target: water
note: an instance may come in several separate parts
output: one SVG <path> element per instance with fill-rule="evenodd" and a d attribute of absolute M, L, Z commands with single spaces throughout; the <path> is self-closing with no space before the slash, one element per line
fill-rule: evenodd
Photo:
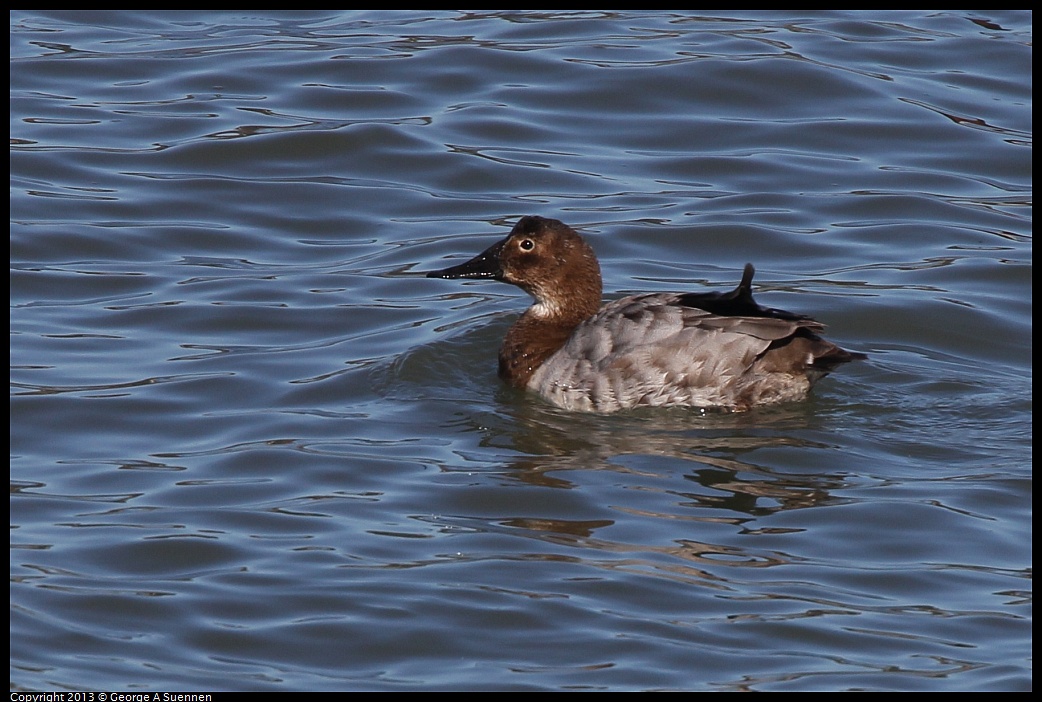
<path fill-rule="evenodd" d="M 11 12 L 11 689 L 127 691 L 164 690 L 1026 690 L 1031 688 L 1031 13 L 1022 11 L 720 12 Z M 527 296 L 504 284 L 423 279 L 422 273 L 481 251 L 524 213 L 561 218 L 584 232 L 601 257 L 608 296 L 642 290 L 728 290 L 751 260 L 761 302 L 817 317 L 837 344 L 870 355 L 827 378 L 807 401 L 738 415 L 661 409 L 607 416 L 570 415 L 498 384 L 496 347 Z"/>

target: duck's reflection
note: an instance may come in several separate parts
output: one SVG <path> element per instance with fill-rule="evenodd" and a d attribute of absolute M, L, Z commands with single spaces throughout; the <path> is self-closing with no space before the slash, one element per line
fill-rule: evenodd
<path fill-rule="evenodd" d="M 807 529 L 773 519 L 784 512 L 840 502 L 832 493 L 848 484 L 841 466 L 828 466 L 829 456 L 839 456 L 825 433 L 822 407 L 803 404 L 745 413 L 702 414 L 688 410 L 652 410 L 645 414 L 600 416 L 566 413 L 524 397 L 514 398 L 506 391 L 498 424 L 483 416 L 486 445 L 514 453 L 497 478 L 537 489 L 519 491 L 509 514 L 440 516 L 454 526 L 542 541 L 546 548 L 526 549 L 526 558 L 575 558 L 597 567 L 649 573 L 727 588 L 728 574 L 718 568 L 764 568 L 792 562 L 791 555 L 757 546 L 759 541 L 745 537 L 781 535 Z M 797 456 L 814 455 L 814 465 L 796 466 Z M 544 489 L 574 491 L 562 500 Z M 568 512 L 577 499 L 580 513 Z"/>

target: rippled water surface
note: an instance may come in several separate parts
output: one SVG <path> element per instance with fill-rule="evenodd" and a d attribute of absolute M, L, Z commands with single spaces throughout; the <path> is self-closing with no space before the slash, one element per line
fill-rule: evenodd
<path fill-rule="evenodd" d="M 1031 362 L 1032 18 L 1029 12 L 908 11 L 764 13 L 362 11 L 356 12 L 11 12 L 11 685 L 13 689 L 178 690 L 1025 690 L 1031 688 Z M 560 218 L 581 230 L 600 255 L 608 297 L 644 290 L 727 290 L 751 260 L 760 301 L 820 318 L 834 341 L 870 357 L 830 375 L 807 401 L 738 415 L 655 409 L 607 416 L 568 414 L 501 385 L 495 376 L 496 347 L 527 295 L 502 283 L 429 280 L 420 274 L 480 252 L 526 213 Z"/>

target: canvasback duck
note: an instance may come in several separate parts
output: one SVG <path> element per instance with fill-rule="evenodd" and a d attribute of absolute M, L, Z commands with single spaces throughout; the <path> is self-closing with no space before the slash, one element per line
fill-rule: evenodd
<path fill-rule="evenodd" d="M 642 406 L 684 406 L 742 411 L 753 407 L 804 398 L 814 383 L 840 364 L 866 356 L 844 350 L 817 335 L 825 327 L 809 317 L 761 306 L 753 300 L 751 288 L 754 267 L 747 263 L 740 285 L 729 293 L 652 293 L 625 297 L 602 306 L 602 281 L 597 257 L 581 236 L 561 221 L 535 216 L 522 216 L 507 237 L 465 263 L 425 274 L 433 278 L 493 279 L 519 286 L 536 300 L 509 329 L 499 353 L 499 376 L 512 386 L 533 391 L 564 410 L 610 412 Z"/>

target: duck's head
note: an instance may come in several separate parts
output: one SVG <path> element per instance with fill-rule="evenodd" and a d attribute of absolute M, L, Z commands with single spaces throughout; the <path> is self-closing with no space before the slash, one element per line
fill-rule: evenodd
<path fill-rule="evenodd" d="M 583 319 L 595 313 L 601 305 L 602 282 L 599 265 L 592 249 L 571 227 L 557 220 L 535 216 L 525 216 L 520 219 L 507 237 L 466 262 L 443 270 L 427 272 L 427 277 L 453 279 L 493 279 L 517 285 L 537 300 L 530 313 L 543 318 L 576 317 Z"/>

